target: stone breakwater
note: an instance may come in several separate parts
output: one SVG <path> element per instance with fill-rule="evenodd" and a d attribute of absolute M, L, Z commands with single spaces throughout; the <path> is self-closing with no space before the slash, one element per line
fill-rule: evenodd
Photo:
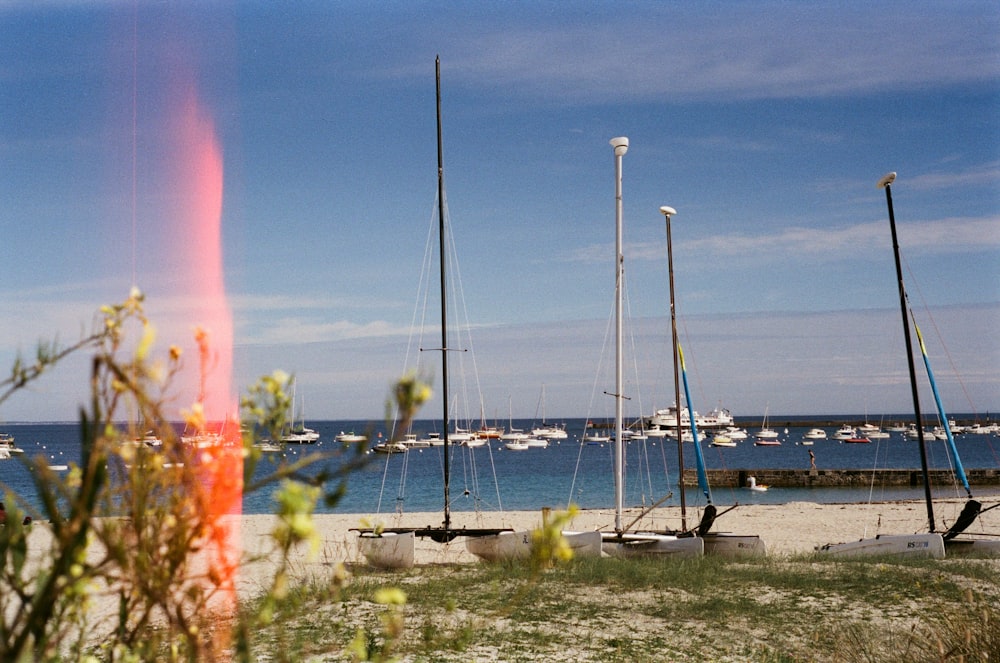
<path fill-rule="evenodd" d="M 850 469 L 831 470 L 815 469 L 729 469 L 707 471 L 709 482 L 713 487 L 745 487 L 749 485 L 748 477 L 754 476 L 757 484 L 778 487 L 820 488 L 829 487 L 865 487 L 873 484 L 883 486 L 918 487 L 924 485 L 921 470 L 915 469 L 854 470 Z M 970 485 L 1000 486 L 1000 469 L 973 469 L 966 472 Z M 952 485 L 955 480 L 951 470 L 930 470 L 929 475 L 931 485 Z M 697 477 L 695 469 L 684 469 L 683 486 L 697 486 Z"/>

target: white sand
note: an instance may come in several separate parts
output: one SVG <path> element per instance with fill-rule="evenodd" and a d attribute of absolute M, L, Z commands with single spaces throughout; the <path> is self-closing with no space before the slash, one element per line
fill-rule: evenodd
<path fill-rule="evenodd" d="M 818 545 L 855 540 L 881 533 L 903 534 L 927 530 L 927 513 L 924 501 L 905 501 L 868 504 L 821 504 L 800 502 L 778 505 L 742 505 L 718 517 L 713 531 L 760 535 L 765 540 L 769 556 L 779 557 L 811 552 Z M 337 563 L 365 564 L 357 549 L 358 534 L 349 528 L 376 524 L 393 527 L 424 527 L 441 525 L 442 513 L 413 513 L 400 515 L 321 514 L 314 517 L 322 542 L 319 554 L 313 557 L 301 549 L 293 555 L 293 569 L 297 577 L 321 577 Z M 452 527 L 510 527 L 516 529 L 530 529 L 541 525 L 541 512 L 523 511 L 478 515 L 468 512 L 452 513 Z M 477 559 L 465 550 L 465 538 L 459 537 L 447 545 L 417 538 L 416 561 L 417 565 L 477 563 Z M 246 515 L 239 520 L 244 551 L 250 554 L 264 553 L 269 547 L 269 533 L 275 524 L 275 517 L 266 515 Z M 566 528 L 576 530 L 612 530 L 615 526 L 613 509 L 582 510 Z M 240 593 L 260 590 L 273 571 L 272 559 L 243 564 L 239 585 Z M 680 508 L 659 508 L 640 522 L 643 529 L 680 528 Z M 954 521 L 965 501 L 961 499 L 934 501 L 937 529 L 942 530 Z M 687 527 L 695 527 L 701 514 L 700 509 L 688 509 Z M 622 524 L 628 525 L 637 514 L 637 510 L 626 514 Z M 982 523 L 976 522 L 969 532 L 984 531 Z"/>

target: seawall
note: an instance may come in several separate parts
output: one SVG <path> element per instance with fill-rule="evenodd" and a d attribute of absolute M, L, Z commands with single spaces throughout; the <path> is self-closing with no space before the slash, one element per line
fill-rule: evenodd
<path fill-rule="evenodd" d="M 757 484 L 776 487 L 864 487 L 872 485 L 881 486 L 909 486 L 918 487 L 923 485 L 922 472 L 918 469 L 853 470 L 849 469 L 833 470 L 813 469 L 728 469 L 728 470 L 707 470 L 710 485 L 714 487 L 746 487 L 750 476 L 755 477 Z M 970 485 L 1000 485 L 1000 469 L 971 469 L 966 472 Z M 956 480 L 951 470 L 930 470 L 929 475 L 931 485 L 952 485 Z M 685 469 L 683 479 L 684 486 L 697 486 L 697 477 L 695 469 Z"/>

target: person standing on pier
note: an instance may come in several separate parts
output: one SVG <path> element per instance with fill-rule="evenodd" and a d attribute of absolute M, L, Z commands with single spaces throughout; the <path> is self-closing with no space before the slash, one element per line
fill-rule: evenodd
<path fill-rule="evenodd" d="M 810 469 L 814 470 L 817 469 L 815 458 L 813 451 L 811 449 L 807 452 L 809 453 L 810 463 Z"/>

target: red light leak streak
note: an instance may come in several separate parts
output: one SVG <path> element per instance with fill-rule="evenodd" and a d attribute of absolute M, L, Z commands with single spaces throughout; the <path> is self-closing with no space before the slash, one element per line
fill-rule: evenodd
<path fill-rule="evenodd" d="M 176 159 L 173 164 L 179 198 L 178 217 L 183 245 L 177 258 L 181 269 L 188 270 L 184 294 L 192 303 L 189 328 L 198 335 L 202 357 L 200 398 L 207 422 L 225 421 L 223 432 L 224 441 L 203 448 L 203 466 L 206 470 L 205 483 L 209 492 L 206 501 L 215 524 L 213 565 L 224 580 L 227 607 L 235 604 L 235 577 L 241 552 L 239 518 L 225 519 L 226 529 L 220 527 L 219 517 L 229 514 L 240 515 L 242 506 L 242 445 L 238 416 L 238 402 L 231 385 L 233 334 L 232 317 L 225 292 L 222 241 L 223 165 L 222 152 L 212 120 L 202 107 L 195 93 L 190 90 L 176 110 L 172 125 Z"/>

